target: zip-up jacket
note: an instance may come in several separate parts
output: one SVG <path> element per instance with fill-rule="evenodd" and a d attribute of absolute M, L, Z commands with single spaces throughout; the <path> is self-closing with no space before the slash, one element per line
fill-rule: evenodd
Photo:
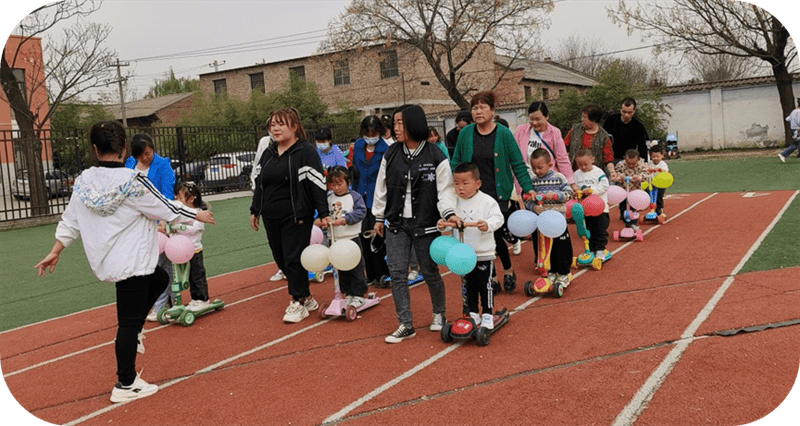
<path fill-rule="evenodd" d="M 327 190 L 321 162 L 316 148 L 304 140 L 299 140 L 282 155 L 288 155 L 290 174 L 289 184 L 293 216 L 296 223 L 299 219 L 314 217 L 316 211 L 319 218 L 326 218 L 329 214 L 327 199 Z M 256 185 L 250 209 L 250 213 L 258 218 L 268 206 L 269 200 L 264 200 L 262 183 L 260 175 L 255 179 Z M 273 143 L 265 149 L 260 160 L 260 167 L 262 171 L 278 160 L 278 149 L 277 144 Z"/>
<path fill-rule="evenodd" d="M 362 137 L 354 142 L 352 162 L 359 176 L 355 189 L 362 197 L 367 207 L 371 209 L 373 202 L 373 196 L 377 175 L 381 164 L 381 160 L 389 147 L 382 138 L 376 144 L 372 155 L 368 163 L 366 160 L 366 143 Z"/>

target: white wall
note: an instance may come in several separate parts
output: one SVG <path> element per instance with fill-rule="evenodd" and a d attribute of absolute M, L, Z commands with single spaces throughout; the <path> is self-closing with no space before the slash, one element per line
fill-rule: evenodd
<path fill-rule="evenodd" d="M 776 86 L 773 84 L 726 88 L 716 88 L 709 90 L 662 95 L 662 100 L 669 108 L 670 117 L 666 117 L 667 131 L 678 133 L 678 142 L 680 150 L 768 147 L 780 147 L 784 145 L 783 115 Z M 793 89 L 796 94 L 800 94 L 800 82 L 794 82 Z"/>

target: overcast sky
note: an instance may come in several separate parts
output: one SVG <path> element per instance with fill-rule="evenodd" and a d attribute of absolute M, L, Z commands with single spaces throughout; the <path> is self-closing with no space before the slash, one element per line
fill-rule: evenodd
<path fill-rule="evenodd" d="M 140 98 L 152 87 L 156 78 L 163 78 L 171 66 L 177 77 L 197 78 L 199 74 L 214 71 L 212 63 L 217 60 L 220 70 L 248 66 L 263 61 L 270 62 L 311 55 L 325 36 L 328 22 L 338 17 L 348 4 L 348 0 L 242 1 L 191 1 L 105 0 L 101 8 L 86 20 L 110 24 L 113 29 L 107 44 L 118 53 L 120 60 L 131 62 L 123 70 L 132 74 L 129 84 Z M 640 34 L 627 35 L 626 30 L 612 24 L 605 9 L 617 2 L 587 0 L 557 1 L 554 10 L 549 16 L 552 26 L 542 33 L 543 48 L 554 48 L 561 41 L 574 34 L 589 40 L 599 40 L 605 51 L 627 50 L 651 45 L 653 40 L 643 40 Z M 11 14 L 4 11 L 0 27 L 8 35 L 27 12 L 42 4 L 41 0 L 26 0 L 10 5 Z M 799 20 L 791 21 L 792 15 L 786 5 L 797 1 L 787 1 L 774 11 L 791 28 L 798 28 Z M 640 49 L 614 55 L 615 57 L 634 56 L 649 58 L 650 49 Z M 757 0 L 771 10 L 780 2 L 776 0 Z M 194 54 L 188 52 L 220 47 L 217 53 L 205 52 Z M 114 87 L 95 90 L 83 98 L 95 98 L 99 90 L 111 91 Z M 237 54 L 230 45 L 239 45 Z"/>

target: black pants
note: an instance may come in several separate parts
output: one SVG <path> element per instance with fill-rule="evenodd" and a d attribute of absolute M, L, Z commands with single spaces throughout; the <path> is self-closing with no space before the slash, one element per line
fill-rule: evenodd
<path fill-rule="evenodd" d="M 590 233 L 589 244 L 589 249 L 593 252 L 601 251 L 605 249 L 608 241 L 608 231 L 607 231 L 610 221 L 609 213 L 602 213 L 601 215 L 592 217 L 585 217 L 586 227 Z"/>
<path fill-rule="evenodd" d="M 370 283 L 377 280 L 381 279 L 381 277 L 390 275 L 386 260 L 386 248 L 384 242 L 384 237 L 377 235 L 374 236 L 374 240 L 370 238 L 364 238 L 363 233 L 374 230 L 375 218 L 368 207 L 366 216 L 362 221 L 362 232 L 360 237 L 366 277 L 366 281 Z M 378 251 L 372 252 L 372 246 L 377 247 Z"/>
<path fill-rule="evenodd" d="M 511 259 L 505 239 L 506 235 L 511 235 L 507 228 L 507 222 L 510 215 L 516 208 L 511 207 L 512 203 L 517 203 L 510 200 L 502 201 L 497 201 L 501 208 L 501 211 L 504 217 L 504 222 L 502 227 L 495 231 L 493 235 L 495 242 L 497 256 L 500 260 L 504 270 L 512 269 Z M 514 240 L 509 239 L 509 243 L 515 243 L 517 239 L 513 236 Z"/>
<path fill-rule="evenodd" d="M 656 188 L 657 192 L 656 203 L 656 212 L 658 215 L 662 214 L 663 210 L 663 199 L 665 192 L 665 188 Z"/>
<path fill-rule="evenodd" d="M 365 261 L 363 255 L 359 261 L 358 265 L 354 269 L 347 271 L 338 271 L 340 290 L 342 294 L 354 296 L 364 296 L 367 291 L 367 287 L 364 270 Z M 365 252 L 360 242 L 360 238 L 357 237 L 352 239 L 359 247 L 362 253 Z"/>
<path fill-rule="evenodd" d="M 310 296 L 308 272 L 302 265 L 300 260 L 302 251 L 310 244 L 311 233 L 314 219 L 310 217 L 296 221 L 290 216 L 280 219 L 263 219 L 270 248 L 275 261 L 288 280 L 288 291 L 294 300 L 299 300 Z"/>
<path fill-rule="evenodd" d="M 569 228 L 560 237 L 553 238 L 550 257 L 550 272 L 556 273 L 562 275 L 570 274 L 573 257 L 573 251 L 569 233 Z M 539 232 L 537 229 L 532 235 L 532 239 L 534 255 L 534 262 L 538 257 L 538 240 Z"/>
<path fill-rule="evenodd" d="M 116 283 L 116 305 L 118 325 L 115 344 L 115 351 L 117 363 L 117 371 L 118 381 L 125 385 L 131 385 L 136 378 L 135 363 L 137 353 L 138 335 L 141 331 L 148 313 L 158 298 L 169 284 L 169 277 L 165 270 L 157 266 L 154 273 L 146 276 L 135 276 Z"/>
<path fill-rule="evenodd" d="M 203 259 L 203 251 L 201 250 L 193 255 L 189 262 L 190 264 L 189 279 L 191 300 L 206 301 L 209 299 L 208 294 L 208 284 L 207 282 Z"/>
<path fill-rule="evenodd" d="M 469 312 L 479 313 L 478 306 L 480 297 L 480 304 L 482 309 L 482 313 L 493 313 L 493 297 L 491 277 L 494 266 L 493 261 L 478 261 L 475 268 L 465 276 L 466 302 Z"/>

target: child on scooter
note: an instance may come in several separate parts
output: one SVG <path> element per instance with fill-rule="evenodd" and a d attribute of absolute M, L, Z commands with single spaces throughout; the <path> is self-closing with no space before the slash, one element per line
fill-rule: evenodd
<path fill-rule="evenodd" d="M 495 256 L 495 246 L 494 231 L 502 227 L 505 219 L 497 202 L 490 196 L 480 191 L 481 184 L 479 168 L 473 163 L 463 162 L 457 165 L 453 171 L 454 188 L 457 196 L 456 215 L 464 221 L 464 228 L 456 231 L 463 232 L 464 242 L 473 248 L 477 257 L 477 263 L 474 269 L 464 276 L 466 291 L 466 298 L 469 314 L 475 325 L 489 329 L 494 329 L 492 278 L 491 279 Z M 451 222 L 439 219 L 436 227 L 441 231 L 448 227 L 457 226 Z M 479 297 L 483 315 L 479 314 Z"/>
<path fill-rule="evenodd" d="M 566 203 L 573 195 L 571 187 L 565 176 L 551 169 L 551 157 L 549 151 L 543 148 L 538 148 L 531 153 L 530 163 L 533 171 L 532 186 L 536 194 L 543 197 L 542 204 L 534 203 L 533 210 L 537 215 L 546 210 L 554 210 L 564 214 L 566 207 Z M 553 238 L 550 259 L 550 269 L 547 276 L 551 283 L 559 283 L 563 289 L 569 285 L 573 251 L 568 228 L 561 236 Z M 535 259 L 538 259 L 538 228 L 532 236 Z"/>
<path fill-rule="evenodd" d="M 647 164 L 641 160 L 637 149 L 629 149 L 625 154 L 624 161 L 619 162 L 615 167 L 616 177 L 616 183 L 621 186 L 624 186 L 625 177 L 629 176 L 631 179 L 631 190 L 640 189 L 641 183 L 647 180 L 648 176 Z M 634 228 L 634 232 L 639 229 L 634 219 L 625 217 L 625 212 L 627 205 L 627 199 L 619 203 L 620 219 L 624 222 L 626 227 Z"/>
<path fill-rule="evenodd" d="M 654 145 L 650 150 L 650 159 L 647 164 L 650 174 L 651 180 L 658 172 L 669 172 L 669 168 L 667 164 L 663 159 L 664 155 L 663 148 L 661 145 Z M 657 188 L 656 211 L 656 215 L 667 217 L 663 212 L 663 199 L 665 192 L 665 188 Z"/>
<path fill-rule="evenodd" d="M 592 194 L 600 196 L 604 203 L 604 208 L 603 213 L 598 216 L 585 216 L 586 227 L 590 234 L 589 241 L 589 249 L 594 252 L 596 257 L 606 260 L 610 255 L 606 248 L 608 240 L 608 227 L 610 222 L 608 205 L 606 191 L 607 193 L 610 183 L 603 170 L 593 165 L 595 158 L 590 149 L 579 149 L 576 154 L 575 161 L 578 167 L 574 174 L 575 181 L 577 186 L 584 190 L 589 189 Z"/>
<path fill-rule="evenodd" d="M 195 252 L 190 260 L 189 279 L 191 300 L 185 309 L 195 312 L 202 311 L 209 308 L 208 285 L 204 266 L 202 238 L 205 228 L 204 223 L 195 220 L 191 225 L 179 225 L 175 224 L 170 228 L 174 234 L 187 236 L 194 244 Z M 192 182 L 183 182 L 175 185 L 175 199 L 186 206 L 200 210 L 209 210 L 210 206 L 202 200 L 199 188 Z"/>
<path fill-rule="evenodd" d="M 361 222 L 366 217 L 366 205 L 361 195 L 354 191 L 349 189 L 351 178 L 349 170 L 342 166 L 332 166 L 328 171 L 327 175 L 329 212 L 331 212 L 331 220 L 330 225 L 334 240 L 350 239 L 358 245 L 359 249 L 363 254 L 360 238 Z M 346 304 L 357 309 L 365 303 L 364 295 L 367 291 L 367 285 L 364 270 L 364 258 L 362 254 L 357 265 L 354 269 L 347 271 L 339 271 L 339 282 L 341 291 L 345 296 Z M 313 224 L 323 229 L 328 227 L 318 218 Z"/>

